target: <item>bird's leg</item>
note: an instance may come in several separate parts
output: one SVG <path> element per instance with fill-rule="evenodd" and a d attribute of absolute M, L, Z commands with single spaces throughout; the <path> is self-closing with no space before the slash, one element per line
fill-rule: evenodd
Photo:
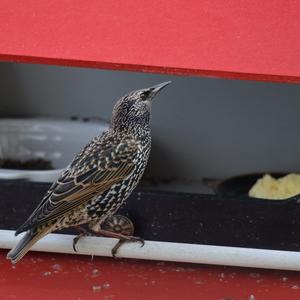
<path fill-rule="evenodd" d="M 139 242 L 141 243 L 141 247 L 143 247 L 145 243 L 143 239 L 139 237 L 133 236 L 124 235 L 119 233 L 114 232 L 101 229 L 96 232 L 93 233 L 96 235 L 105 236 L 119 239 L 118 243 L 113 247 L 112 251 L 112 255 L 115 259 L 118 249 L 126 242 Z"/>
<path fill-rule="evenodd" d="M 78 231 L 79 234 L 73 239 L 73 249 L 76 253 L 77 251 L 76 246 L 78 242 L 81 238 L 85 236 L 89 236 L 90 234 L 87 230 L 82 227 L 78 226 L 73 227 Z"/>

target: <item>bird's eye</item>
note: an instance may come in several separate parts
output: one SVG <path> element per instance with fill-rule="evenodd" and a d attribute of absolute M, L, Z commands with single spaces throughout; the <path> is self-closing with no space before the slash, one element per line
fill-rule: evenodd
<path fill-rule="evenodd" d="M 141 93 L 140 97 L 142 100 L 146 100 L 148 97 L 150 93 L 150 91 L 145 91 Z"/>

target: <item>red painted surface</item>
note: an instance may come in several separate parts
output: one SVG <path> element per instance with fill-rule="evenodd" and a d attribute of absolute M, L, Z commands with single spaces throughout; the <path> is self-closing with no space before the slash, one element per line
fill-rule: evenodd
<path fill-rule="evenodd" d="M 127 260 L 116 260 L 98 257 L 93 259 L 87 256 L 63 255 L 57 255 L 41 253 L 30 253 L 14 267 L 5 258 L 6 251 L 1 250 L 0 255 L 0 299 L 108 299 L 141 299 L 145 300 L 162 299 L 186 299 L 191 300 L 195 299 L 214 300 L 225 299 L 248 300 L 251 294 L 257 300 L 265 299 L 280 300 L 286 299 L 293 300 L 300 299 L 300 274 L 296 272 L 290 272 L 240 268 L 218 267 L 201 265 Z"/>
<path fill-rule="evenodd" d="M 0 60 L 92 67 L 112 69 L 215 76 L 248 79 L 300 82 L 300 0 L 255 0 L 251 1 L 229 0 L 167 0 L 163 1 L 159 0 L 113 0 L 28 0 L 24 1 L 14 0 L 1 0 L 0 5 Z"/>

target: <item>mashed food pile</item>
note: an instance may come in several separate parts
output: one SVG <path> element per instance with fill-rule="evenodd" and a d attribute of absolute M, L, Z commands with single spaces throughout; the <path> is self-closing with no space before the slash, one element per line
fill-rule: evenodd
<path fill-rule="evenodd" d="M 300 194 L 300 174 L 289 174 L 283 177 L 276 179 L 270 175 L 266 174 L 260 179 L 256 182 L 254 186 L 250 189 L 249 194 L 250 197 L 269 199 L 274 199 L 279 200 L 286 199 L 295 195 Z"/>

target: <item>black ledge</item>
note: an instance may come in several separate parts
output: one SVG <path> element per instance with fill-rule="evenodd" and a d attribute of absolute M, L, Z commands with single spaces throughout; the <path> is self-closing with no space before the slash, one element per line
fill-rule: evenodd
<path fill-rule="evenodd" d="M 255 199 L 251 199 L 247 197 L 228 197 L 217 195 L 211 195 L 154 191 L 138 187 L 118 213 L 128 216 L 135 225 L 135 234 L 147 240 L 163 241 L 185 243 L 270 249 L 300 251 L 300 206 L 297 196 L 288 200 L 274 201 Z M 49 184 L 20 181 L 1 180 L 0 185 L 0 229 L 14 230 L 25 221 L 39 202 L 49 187 Z M 63 233 L 75 233 L 69 230 Z"/>

